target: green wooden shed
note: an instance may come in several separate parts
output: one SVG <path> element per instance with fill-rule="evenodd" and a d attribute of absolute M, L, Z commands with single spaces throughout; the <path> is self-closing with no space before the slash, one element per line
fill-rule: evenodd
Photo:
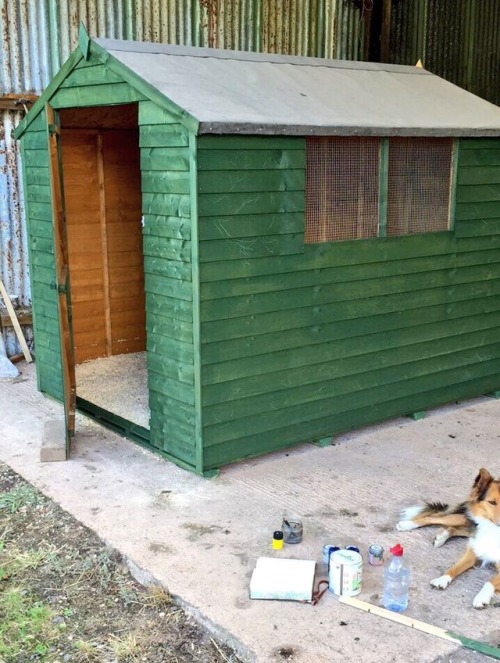
<path fill-rule="evenodd" d="M 73 434 L 74 405 L 192 471 L 206 475 L 231 462 L 306 441 L 327 442 L 339 432 L 500 389 L 500 109 L 420 68 L 92 39 L 82 29 L 79 46 L 16 130 L 22 149 L 30 254 L 38 385 L 41 391 L 66 403 L 68 435 Z"/>

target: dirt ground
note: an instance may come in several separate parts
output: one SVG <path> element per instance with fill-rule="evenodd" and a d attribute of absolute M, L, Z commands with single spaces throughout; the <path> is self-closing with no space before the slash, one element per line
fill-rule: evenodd
<path fill-rule="evenodd" d="M 0 663 L 38 661 L 54 663 L 107 662 L 204 663 L 235 662 L 240 660 L 226 647 L 219 644 L 175 603 L 166 591 L 159 587 L 146 589 L 134 581 L 123 561 L 92 532 L 22 479 L 5 465 L 0 463 Z"/>

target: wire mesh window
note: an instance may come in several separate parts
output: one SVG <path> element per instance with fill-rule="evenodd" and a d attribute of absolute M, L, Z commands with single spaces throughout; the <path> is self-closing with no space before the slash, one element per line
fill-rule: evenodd
<path fill-rule="evenodd" d="M 306 219 L 305 242 L 311 243 L 368 238 L 378 236 L 379 190 L 379 142 L 378 138 L 344 137 L 313 137 L 306 140 Z"/>
<path fill-rule="evenodd" d="M 396 236 L 449 230 L 450 199 L 452 164 L 453 140 L 442 138 L 395 138 L 389 140 L 389 156 L 386 236 Z"/>

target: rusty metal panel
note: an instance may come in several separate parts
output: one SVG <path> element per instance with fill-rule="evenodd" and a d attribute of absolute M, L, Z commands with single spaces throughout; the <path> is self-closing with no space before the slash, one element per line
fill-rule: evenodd
<path fill-rule="evenodd" d="M 13 111 L 2 111 L 0 117 L 0 274 L 9 294 L 21 306 L 29 306 L 31 302 L 29 279 L 28 252 L 23 202 L 21 168 L 19 144 L 13 140 L 12 133 L 20 118 L 20 113 Z M 6 329 L 4 335 L 8 353 L 13 354 L 19 350 L 13 331 Z"/>
<path fill-rule="evenodd" d="M 495 0 L 404 0 L 392 0 L 390 51 L 392 63 L 413 64 L 420 58 L 428 70 L 494 103 L 500 103 L 500 3 Z"/>
<path fill-rule="evenodd" d="M 472 35 L 473 52 L 470 75 L 471 85 L 471 91 L 500 106 L 500 8 L 497 0 L 482 0 L 481 11 L 476 10 L 474 18 L 474 31 Z"/>

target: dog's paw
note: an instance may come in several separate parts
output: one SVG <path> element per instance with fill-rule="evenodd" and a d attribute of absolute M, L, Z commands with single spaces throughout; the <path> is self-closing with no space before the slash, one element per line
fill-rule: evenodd
<path fill-rule="evenodd" d="M 440 547 L 446 543 L 450 537 L 448 530 L 445 529 L 441 529 L 436 535 L 433 543 L 434 547 Z"/>
<path fill-rule="evenodd" d="M 486 582 L 480 591 L 475 597 L 473 601 L 473 607 L 477 609 L 482 609 L 486 607 L 490 604 L 492 598 L 495 592 L 494 586 L 490 582 Z"/>
<path fill-rule="evenodd" d="M 411 520 L 402 520 L 398 522 L 396 526 L 396 530 L 401 532 L 406 531 L 412 530 L 418 528 L 417 524 Z"/>
<path fill-rule="evenodd" d="M 440 589 L 444 589 L 448 587 L 452 580 L 452 577 L 446 574 L 445 574 L 441 576 L 432 580 L 431 580 L 430 584 L 434 587 Z"/>

